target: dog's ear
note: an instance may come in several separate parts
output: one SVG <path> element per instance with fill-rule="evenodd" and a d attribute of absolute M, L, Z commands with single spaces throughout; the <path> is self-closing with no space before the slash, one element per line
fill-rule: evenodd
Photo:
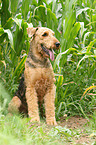
<path fill-rule="evenodd" d="M 36 28 L 30 27 L 28 28 L 27 29 L 28 37 L 31 37 L 29 38 L 33 37 L 38 29 L 38 27 Z"/>
<path fill-rule="evenodd" d="M 30 38 L 35 34 L 36 28 L 30 27 L 28 28 L 27 29 L 28 37 L 30 37 Z"/>

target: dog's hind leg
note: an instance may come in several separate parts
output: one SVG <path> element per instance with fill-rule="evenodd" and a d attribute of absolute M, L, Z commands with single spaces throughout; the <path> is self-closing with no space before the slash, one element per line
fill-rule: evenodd
<path fill-rule="evenodd" d="M 14 96 L 9 104 L 8 108 L 8 112 L 12 114 L 15 113 L 19 113 L 19 109 L 22 104 L 21 100 L 16 96 Z"/>

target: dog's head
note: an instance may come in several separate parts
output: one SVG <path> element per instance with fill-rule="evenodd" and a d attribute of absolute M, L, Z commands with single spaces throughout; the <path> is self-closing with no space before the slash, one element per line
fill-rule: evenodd
<path fill-rule="evenodd" d="M 53 48 L 54 49 L 59 49 L 60 47 L 60 42 L 54 37 L 54 33 L 51 29 L 44 27 L 39 27 L 35 28 L 31 27 L 32 28 L 27 28 L 27 32 L 29 37 L 32 38 L 31 41 L 32 45 L 35 45 L 36 49 L 38 49 L 38 52 L 41 53 L 42 56 L 45 57 L 50 57 L 50 58 L 53 62 L 54 58 Z"/>

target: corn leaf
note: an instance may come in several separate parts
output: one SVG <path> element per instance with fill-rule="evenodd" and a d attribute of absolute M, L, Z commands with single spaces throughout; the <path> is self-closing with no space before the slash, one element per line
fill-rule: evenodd
<path fill-rule="evenodd" d="M 94 41 L 91 41 L 87 48 L 87 52 L 89 52 L 94 44 L 96 43 L 96 39 L 92 40 Z"/>
<path fill-rule="evenodd" d="M 96 56 L 94 55 L 84 55 L 86 56 L 82 57 L 83 58 L 79 61 L 77 65 L 77 69 L 75 70 L 77 70 L 80 64 L 84 59 L 89 58 L 91 57 L 96 58 Z"/>
<path fill-rule="evenodd" d="M 15 70 L 12 76 L 13 79 L 16 75 L 18 79 L 19 78 L 21 73 L 22 73 L 22 72 L 24 68 L 25 60 L 26 62 L 27 55 L 23 57 L 23 58 L 18 65 Z"/>
<path fill-rule="evenodd" d="M 79 9 L 76 13 L 76 19 L 78 16 L 79 15 L 83 12 L 88 10 L 89 9 L 91 8 L 87 7 L 83 9 Z"/>
<path fill-rule="evenodd" d="M 13 37 L 13 36 L 12 32 L 8 29 L 3 31 L 6 33 L 7 33 L 10 43 L 12 49 L 14 50 Z"/>
<path fill-rule="evenodd" d="M 3 33 L 4 35 L 4 29 L 2 28 L 0 28 L 0 37 Z"/>
<path fill-rule="evenodd" d="M 70 53 L 72 51 L 77 51 L 78 53 L 78 50 L 74 48 L 71 48 L 67 49 L 67 50 L 63 52 L 58 54 L 55 60 L 54 65 L 54 70 L 56 68 L 56 64 L 58 64 L 62 56 L 62 55 Z"/>

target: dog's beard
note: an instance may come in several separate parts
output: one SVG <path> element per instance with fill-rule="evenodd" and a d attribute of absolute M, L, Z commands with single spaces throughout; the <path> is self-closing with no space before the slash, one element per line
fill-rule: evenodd
<path fill-rule="evenodd" d="M 53 50 L 50 50 L 46 48 L 46 47 L 41 44 L 41 46 L 44 52 L 50 57 L 51 61 L 54 61 L 54 55 Z"/>

